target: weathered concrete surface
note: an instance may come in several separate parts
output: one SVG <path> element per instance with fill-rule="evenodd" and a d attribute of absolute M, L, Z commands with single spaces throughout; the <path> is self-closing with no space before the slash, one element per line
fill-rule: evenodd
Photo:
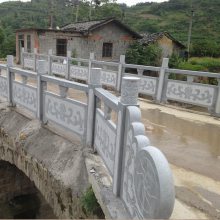
<path fill-rule="evenodd" d="M 23 116 L 15 111 L 8 108 L 6 103 L 0 103 L 0 160 L 8 161 L 22 171 L 34 182 L 36 186 L 53 209 L 56 216 L 60 218 L 81 218 L 85 217 L 80 204 L 80 197 L 82 193 L 88 186 L 88 178 L 85 165 L 82 146 L 77 143 L 73 143 L 55 134 L 47 129 L 42 127 L 38 120 L 31 120 Z"/>

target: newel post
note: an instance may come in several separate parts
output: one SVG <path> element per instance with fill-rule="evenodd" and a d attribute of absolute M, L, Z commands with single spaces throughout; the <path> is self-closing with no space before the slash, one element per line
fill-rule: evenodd
<path fill-rule="evenodd" d="M 116 142 L 115 155 L 114 171 L 113 182 L 113 193 L 117 196 L 121 195 L 120 194 L 121 183 L 122 167 L 123 152 L 124 138 L 125 133 L 126 113 L 126 108 L 129 106 L 137 106 L 138 102 L 138 97 L 139 85 L 140 79 L 136 77 L 123 77 L 122 80 L 121 93 L 121 97 L 119 103 L 118 119 L 117 128 Z"/>
<path fill-rule="evenodd" d="M 52 60 L 51 55 L 52 57 L 53 53 L 52 49 L 49 49 L 48 52 L 48 75 L 53 75 L 51 74 L 52 70 L 51 71 L 52 68 Z"/>
<path fill-rule="evenodd" d="M 117 86 L 117 91 L 120 92 L 121 88 L 122 79 L 124 70 L 124 66 L 123 66 L 125 63 L 125 55 L 121 55 L 120 57 L 120 61 L 118 71 Z"/>
<path fill-rule="evenodd" d="M 70 71 L 71 57 L 71 51 L 67 51 L 67 61 L 66 66 L 67 64 L 66 69 L 66 73 L 65 77 L 68 81 L 70 78 Z"/>
<path fill-rule="evenodd" d="M 91 74 L 92 65 L 93 61 L 95 58 L 95 54 L 94 53 L 90 53 L 89 60 L 89 65 L 88 69 L 89 67 L 88 72 L 89 78 Z M 89 80 L 89 79 L 88 78 L 88 80 Z"/>
<path fill-rule="evenodd" d="M 38 71 L 37 70 L 37 50 L 38 52 L 37 48 L 34 48 L 34 56 L 33 54 L 34 58 L 33 56 L 34 62 L 34 72 Z"/>
<path fill-rule="evenodd" d="M 44 60 L 38 60 L 38 64 L 37 79 L 37 118 L 41 121 L 43 121 L 43 92 L 46 88 L 46 82 L 41 81 L 41 76 L 47 73 L 47 68 L 46 61 Z"/>
<path fill-rule="evenodd" d="M 8 92 L 8 101 L 10 106 L 13 106 L 13 87 L 14 73 L 11 73 L 10 68 L 14 66 L 14 57 L 12 55 L 8 55 L 7 58 L 7 76 Z"/>
<path fill-rule="evenodd" d="M 21 51 L 21 65 L 24 70 L 24 54 L 25 50 L 22 46 Z"/>
<path fill-rule="evenodd" d="M 216 103 L 215 109 L 215 113 L 220 116 L 220 79 L 218 79 L 218 93 Z"/>
<path fill-rule="evenodd" d="M 87 124 L 87 128 L 86 141 L 86 145 L 92 147 L 93 145 L 94 139 L 95 121 L 96 102 L 95 93 L 95 89 L 101 87 L 101 68 L 92 68 L 90 72 L 88 83 L 89 87 L 88 96 L 88 107 Z"/>
<path fill-rule="evenodd" d="M 161 67 L 160 71 L 159 80 L 158 84 L 157 91 L 156 99 L 157 103 L 160 103 L 162 98 L 163 92 L 165 91 L 163 91 L 165 83 L 165 78 L 166 68 L 168 68 L 169 58 L 163 58 L 162 66 Z"/>

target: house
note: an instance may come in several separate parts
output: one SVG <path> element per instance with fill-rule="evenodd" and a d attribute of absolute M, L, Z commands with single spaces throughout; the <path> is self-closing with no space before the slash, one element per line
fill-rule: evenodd
<path fill-rule="evenodd" d="M 148 45 L 156 43 L 161 47 L 162 51 L 162 58 L 166 57 L 170 57 L 172 54 L 176 54 L 182 56 L 184 56 L 185 51 L 186 47 L 181 43 L 173 37 L 167 32 L 159 32 L 161 33 L 146 34 L 142 34 L 142 39 L 139 40 L 139 42 L 143 45 Z"/>
<path fill-rule="evenodd" d="M 16 52 L 17 62 L 21 61 L 20 60 L 21 48 L 25 48 L 25 51 L 34 53 L 34 48 L 37 48 L 37 52 L 43 54 L 48 54 L 49 49 L 53 49 L 53 54 L 59 56 L 67 56 L 67 50 L 72 52 L 77 57 L 84 58 L 88 58 L 90 52 L 95 52 L 95 58 L 99 60 L 115 61 L 119 60 L 120 55 L 124 54 L 129 44 L 135 40 L 143 38 L 139 34 L 132 30 L 130 28 L 114 18 L 109 18 L 111 19 L 106 19 L 82 22 L 71 24 L 66 25 L 60 28 L 59 30 L 55 29 L 39 29 L 35 28 L 21 29 L 16 31 Z"/>

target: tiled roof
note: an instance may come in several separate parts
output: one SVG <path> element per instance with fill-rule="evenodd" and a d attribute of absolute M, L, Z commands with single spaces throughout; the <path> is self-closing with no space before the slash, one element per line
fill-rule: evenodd
<path fill-rule="evenodd" d="M 74 31 L 85 32 L 90 30 L 91 28 L 96 27 L 96 26 L 101 24 L 107 20 L 104 19 L 102 20 L 98 20 L 90 21 L 82 22 L 72 23 L 65 26 L 61 28 L 61 30 L 70 31 Z"/>
<path fill-rule="evenodd" d="M 167 32 L 161 32 L 157 33 L 149 34 L 146 33 L 141 35 L 142 37 L 143 38 L 138 41 L 142 44 L 146 44 L 146 45 L 157 42 L 160 39 L 164 36 L 168 37 L 170 39 L 180 46 L 180 47 L 185 48 L 185 46 L 180 42 L 173 37 Z"/>
<path fill-rule="evenodd" d="M 88 34 L 91 31 L 97 28 L 107 24 L 113 22 L 118 25 L 125 30 L 135 37 L 135 38 L 140 39 L 142 38 L 141 35 L 131 29 L 127 26 L 121 22 L 113 18 L 107 18 L 109 19 L 105 19 L 89 21 L 73 23 L 63 26 L 60 30 L 64 31 L 68 31 L 79 32 L 84 34 Z"/>

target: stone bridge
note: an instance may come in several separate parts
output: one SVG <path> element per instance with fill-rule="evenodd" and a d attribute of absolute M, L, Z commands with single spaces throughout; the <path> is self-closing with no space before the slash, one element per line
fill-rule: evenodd
<path fill-rule="evenodd" d="M 0 104 L 0 159 L 9 172 L 15 173 L 16 168 L 26 175 L 16 179 L 17 184 L 24 187 L 14 187 L 6 177 L 5 182 L 8 189 L 0 196 L 11 201 L 15 197 L 23 195 L 25 190 L 32 192 L 39 192 L 42 205 L 42 209 L 49 206 L 56 217 L 61 218 L 86 218 L 95 217 L 87 213 L 82 204 L 83 194 L 91 184 L 106 218 L 123 218 L 127 219 L 134 218 L 169 218 L 173 210 L 175 195 L 172 174 L 166 159 L 160 150 L 150 145 L 150 140 L 146 137 L 144 126 L 141 122 L 141 113 L 137 104 L 139 79 L 134 77 L 123 77 L 120 99 L 107 91 L 101 88 L 101 69 L 92 68 L 88 85 L 81 84 L 52 76 L 46 75 L 46 62 L 42 60 L 38 61 L 38 73 L 13 67 L 13 57 L 9 55 L 7 65 L 0 65 L 1 70 L 7 73 L 0 76 L 0 95 L 5 101 Z"/>
<path fill-rule="evenodd" d="M 12 57 L 8 56 L 8 65 L 0 65 L 1 74 L 0 79 L 0 95 L 3 100 L 0 105 L 0 126 L 1 130 L 0 165 L 0 174 L 5 177 L 2 181 L 5 187 L 4 193 L 0 193 L 1 200 L 12 201 L 21 195 L 37 194 L 38 213 L 37 218 L 90 218 L 99 216 L 86 213 L 82 203 L 83 194 L 91 185 L 106 218 L 170 218 L 220 218 L 218 200 L 220 193 L 218 189 L 220 177 L 218 173 L 220 165 L 219 158 L 220 153 L 218 145 L 219 141 L 220 124 L 218 118 L 212 118 L 204 113 L 190 113 L 191 110 L 180 111 L 174 107 L 157 106 L 149 103 L 143 99 L 139 99 L 143 115 L 142 119 L 137 103 L 138 91 L 138 78 L 123 77 L 120 99 L 100 87 L 101 83 L 107 86 L 111 86 L 111 82 L 105 81 L 103 76 L 114 72 L 89 67 L 86 78 L 90 72 L 91 78 L 86 85 L 47 75 L 47 68 L 44 61 L 31 62 L 30 69 L 34 63 L 38 73 L 21 69 L 13 66 Z M 204 104 L 202 99 L 198 99 L 195 104 L 209 109 L 213 115 L 219 116 L 218 95 L 219 91 L 217 87 L 207 85 L 208 90 L 213 89 L 210 104 Z M 169 160 L 174 175 L 176 191 L 176 201 L 173 214 L 174 193 L 172 177 L 167 161 L 159 150 L 150 146 L 150 141 L 165 153 Z M 65 65 L 59 63 L 51 64 L 51 71 L 56 68 L 55 74 L 61 76 L 66 74 Z M 71 66 L 71 72 L 79 72 L 86 67 L 77 67 Z M 180 98 L 176 100 L 191 104 L 191 95 L 184 100 Z M 142 80 L 148 80 L 148 77 L 139 75 Z M 171 70 L 162 68 L 161 74 Z M 119 87 L 118 81 L 114 79 L 115 87 Z M 160 78 L 157 90 L 162 94 L 159 88 Z M 125 64 L 127 68 L 134 66 Z M 150 140 L 145 135 L 145 129 Z M 190 81 L 189 86 L 195 85 Z M 204 88 L 204 84 L 198 87 Z M 172 127 L 172 131 L 166 130 Z"/>

